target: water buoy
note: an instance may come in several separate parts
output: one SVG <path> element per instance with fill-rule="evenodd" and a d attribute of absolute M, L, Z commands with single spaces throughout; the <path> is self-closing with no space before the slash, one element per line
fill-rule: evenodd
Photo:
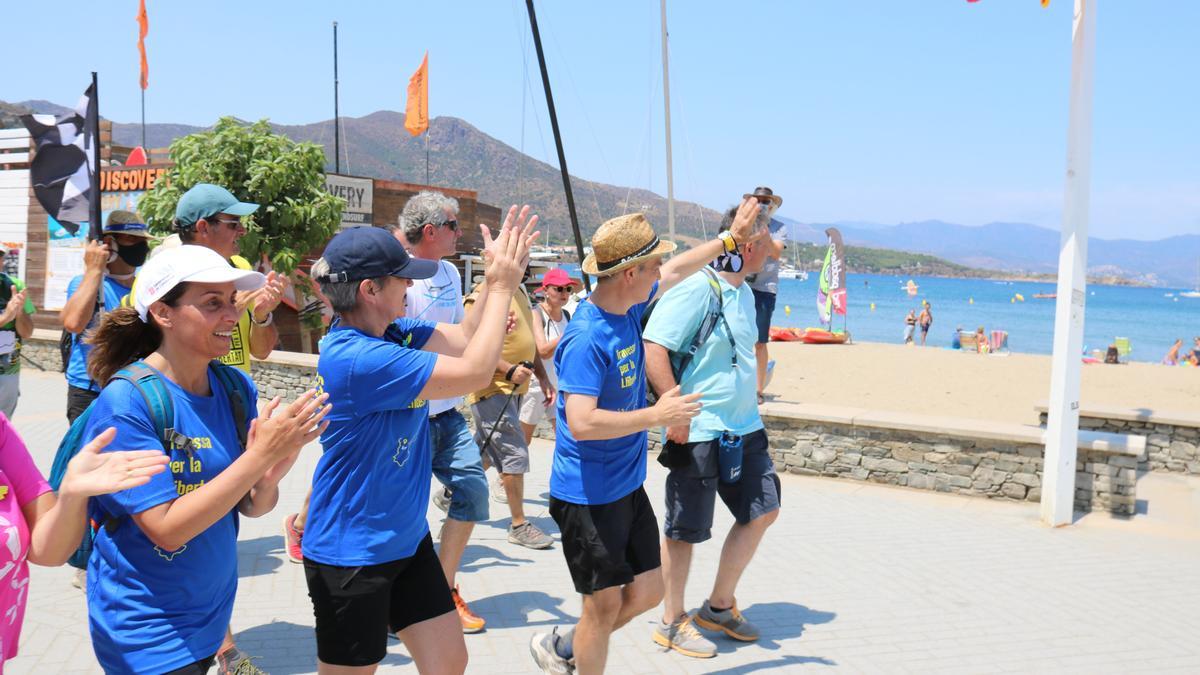
<path fill-rule="evenodd" d="M 785 305 L 784 312 L 785 310 L 785 315 L 790 316 L 791 312 L 791 310 L 790 305 Z"/>
<path fill-rule="evenodd" d="M 870 303 L 870 310 L 873 311 L 877 308 L 876 307 L 875 303 Z"/>
<path fill-rule="evenodd" d="M 973 297 L 971 298 L 969 298 L 969 304 L 972 304 L 973 306 Z"/>

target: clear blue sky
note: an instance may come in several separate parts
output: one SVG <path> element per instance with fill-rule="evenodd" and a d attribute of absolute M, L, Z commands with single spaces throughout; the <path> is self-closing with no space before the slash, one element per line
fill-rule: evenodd
<path fill-rule="evenodd" d="M 967 224 L 1017 220 L 1057 228 L 1062 206 L 1072 0 L 1053 0 L 1046 10 L 1035 0 L 888 0 L 776 2 L 672 2 L 669 7 L 676 196 L 720 208 L 754 185 L 769 184 L 786 199 L 781 214 L 803 221 L 868 221 L 884 223 L 936 219 Z M 356 117 L 381 109 L 403 110 L 406 80 L 429 49 L 431 114 L 457 116 L 538 158 L 557 164 L 523 1 L 349 2 L 207 0 L 203 3 L 150 0 L 148 121 L 208 124 L 225 114 L 299 124 L 332 117 L 331 21 L 340 22 L 341 114 Z M 1200 231 L 1200 87 L 1195 86 L 1200 55 L 1200 2 L 1101 0 L 1098 13 L 1092 235 L 1148 239 Z M 585 178 L 665 192 L 658 2 L 618 0 L 592 3 L 541 1 L 538 10 L 571 172 Z M 59 0 L 52 5 L 14 2 L 4 10 L 9 65 L 0 77 L 0 99 L 15 101 L 36 98 L 73 104 L 93 68 L 100 72 L 103 114 L 130 123 L 139 119 L 135 0 Z"/>

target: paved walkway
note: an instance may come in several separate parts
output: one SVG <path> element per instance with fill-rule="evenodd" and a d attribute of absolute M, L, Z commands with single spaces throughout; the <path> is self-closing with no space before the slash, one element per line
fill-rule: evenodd
<path fill-rule="evenodd" d="M 783 515 L 767 536 L 738 593 L 745 614 L 761 626 L 764 638 L 749 646 L 719 639 L 719 657 L 704 662 L 661 651 L 648 638 L 654 612 L 638 618 L 612 638 L 610 673 L 745 673 L 757 671 L 936 672 L 1123 672 L 1200 671 L 1200 480 L 1170 477 L 1145 477 L 1138 496 L 1148 497 L 1146 513 L 1127 521 L 1089 514 L 1067 529 L 1051 530 L 1039 525 L 1036 505 L 1006 503 L 825 479 L 785 476 Z M 505 506 L 492 504 L 493 520 L 476 528 L 460 580 L 466 598 L 489 622 L 487 632 L 467 637 L 471 673 L 534 673 L 527 646 L 531 633 L 574 621 L 580 608 L 559 549 L 531 551 L 506 543 Z M 280 508 L 265 518 L 241 521 L 240 586 L 233 622 L 239 643 L 274 675 L 314 672 L 316 663 L 312 613 L 301 568 L 288 562 L 282 553 L 281 518 L 301 502 L 320 450 L 312 445 L 283 484 Z M 70 568 L 34 568 L 19 658 L 8 664 L 8 673 L 98 673 L 89 642 L 83 594 L 69 585 Z M 65 387 L 61 375 L 26 371 L 15 423 L 45 470 L 64 430 Z M 546 509 L 550 445 L 539 442 L 533 452 L 533 472 L 527 482 L 529 516 L 545 529 L 555 531 Z M 713 577 L 720 543 L 711 542 L 698 549 L 687 598 L 693 608 L 703 600 Z M 380 672 L 415 671 L 400 643 L 392 643 Z M 652 460 L 647 487 L 655 504 L 661 503 L 663 472 Z M 731 518 L 720 513 L 716 529 L 725 531 Z"/>

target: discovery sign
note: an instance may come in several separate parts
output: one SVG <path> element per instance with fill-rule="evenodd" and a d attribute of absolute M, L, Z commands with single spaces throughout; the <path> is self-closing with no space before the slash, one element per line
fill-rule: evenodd
<path fill-rule="evenodd" d="M 373 181 L 369 178 L 362 178 L 331 174 L 326 174 L 325 181 L 325 189 L 331 194 L 344 200 L 346 204 L 342 212 L 341 227 L 369 226 L 373 225 Z"/>

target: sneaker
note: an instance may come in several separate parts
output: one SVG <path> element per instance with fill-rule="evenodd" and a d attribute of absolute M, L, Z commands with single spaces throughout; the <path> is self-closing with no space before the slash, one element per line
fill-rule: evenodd
<path fill-rule="evenodd" d="M 434 505 L 443 512 L 448 513 L 450 507 L 452 496 L 452 491 L 444 486 L 442 490 L 436 493 L 432 500 Z"/>
<path fill-rule="evenodd" d="M 694 658 L 711 658 L 716 656 L 717 648 L 715 644 L 703 636 L 692 623 L 692 617 L 685 613 L 674 622 L 669 624 L 660 622 L 652 634 L 654 642 L 664 647 Z"/>
<path fill-rule="evenodd" d="M 76 588 L 86 591 L 86 569 L 76 569 L 70 584 Z"/>
<path fill-rule="evenodd" d="M 707 599 L 696 613 L 694 619 L 696 624 L 707 630 L 723 632 L 730 637 L 737 640 L 750 642 L 759 639 L 759 630 L 741 614 L 736 605 L 726 611 L 720 612 L 713 611 L 710 603 Z"/>
<path fill-rule="evenodd" d="M 253 658 L 242 653 L 235 645 L 217 655 L 218 675 L 268 675 L 265 671 L 260 669 L 251 662 Z"/>
<path fill-rule="evenodd" d="M 542 672 L 551 675 L 569 675 L 575 672 L 574 659 L 566 659 L 559 655 L 555 647 L 556 643 L 559 638 L 556 627 L 549 633 L 538 633 L 533 636 L 530 643 L 530 652 L 535 662 Z"/>
<path fill-rule="evenodd" d="M 553 543 L 553 539 L 532 523 L 528 521 L 516 527 L 509 526 L 508 535 L 508 542 L 532 549 L 546 549 L 551 547 Z"/>
<path fill-rule="evenodd" d="M 485 620 L 472 612 L 466 602 L 462 599 L 457 586 L 450 590 L 453 600 L 462 625 L 462 632 L 465 634 L 477 633 L 483 630 L 486 624 Z"/>
<path fill-rule="evenodd" d="M 285 552 L 289 560 L 294 563 L 303 563 L 303 558 L 301 542 L 302 542 L 303 532 L 295 528 L 294 524 L 298 514 L 291 514 L 286 516 L 283 522 L 283 528 L 285 536 Z"/>
<path fill-rule="evenodd" d="M 495 503 L 506 504 L 508 503 L 507 495 L 502 480 L 502 476 L 498 475 L 492 483 L 491 498 Z"/>

